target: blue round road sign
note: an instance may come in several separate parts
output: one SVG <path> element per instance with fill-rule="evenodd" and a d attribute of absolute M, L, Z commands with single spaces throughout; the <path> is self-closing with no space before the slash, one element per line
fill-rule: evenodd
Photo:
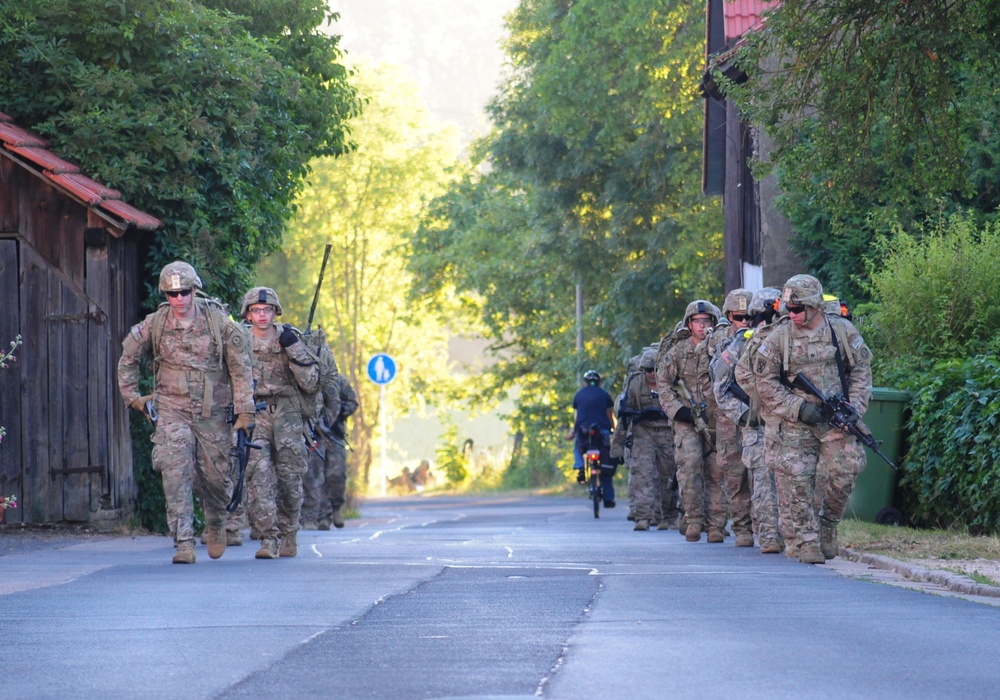
<path fill-rule="evenodd" d="M 384 385 L 390 383 L 394 378 L 396 374 L 396 364 L 392 357 L 383 353 L 373 355 L 367 366 L 367 371 L 369 379 L 374 383 L 378 385 Z"/>

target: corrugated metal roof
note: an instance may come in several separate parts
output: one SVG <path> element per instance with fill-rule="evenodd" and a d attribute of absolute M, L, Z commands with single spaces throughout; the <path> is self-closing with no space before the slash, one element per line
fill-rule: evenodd
<path fill-rule="evenodd" d="M 725 0 L 724 5 L 724 29 L 727 43 L 737 40 L 749 31 L 755 29 L 761 22 L 762 13 L 767 10 L 780 5 L 780 0 Z"/>
<path fill-rule="evenodd" d="M 123 222 L 122 228 L 131 225 L 141 230 L 155 230 L 164 226 L 161 221 L 121 201 L 121 193 L 98 183 L 82 174 L 77 166 L 64 160 L 47 148 L 52 144 L 29 131 L 15 125 L 10 116 L 0 112 L 0 152 L 6 151 L 14 160 L 37 172 L 55 187 L 89 208 L 103 212 Z"/>

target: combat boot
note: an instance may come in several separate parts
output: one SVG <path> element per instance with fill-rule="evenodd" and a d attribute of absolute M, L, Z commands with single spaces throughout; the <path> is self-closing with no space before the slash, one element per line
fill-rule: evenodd
<path fill-rule="evenodd" d="M 282 536 L 279 551 L 279 557 L 295 557 L 297 554 L 297 531 L 293 531 Z"/>
<path fill-rule="evenodd" d="M 662 531 L 669 530 L 673 529 L 673 524 L 665 520 L 661 520 L 656 526 L 657 531 Z"/>
<path fill-rule="evenodd" d="M 177 564 L 192 564 L 196 563 L 196 554 L 194 544 L 190 541 L 178 543 L 176 552 L 172 559 L 172 563 Z"/>
<path fill-rule="evenodd" d="M 255 559 L 279 559 L 279 553 L 277 540 L 273 538 L 266 538 L 261 541 L 261 546 L 255 555 Z"/>
<path fill-rule="evenodd" d="M 250 535 L 250 540 L 261 540 L 261 532 L 257 529 L 251 526 Z"/>
<path fill-rule="evenodd" d="M 227 538 L 226 533 L 223 527 L 207 528 L 206 533 L 207 547 L 210 558 L 217 559 L 223 555 L 227 546 Z"/>
<path fill-rule="evenodd" d="M 702 528 L 700 524 L 689 524 L 686 529 L 685 535 L 688 542 L 698 542 L 701 536 Z"/>
<path fill-rule="evenodd" d="M 752 533 L 748 532 L 740 532 L 736 534 L 735 545 L 737 547 L 753 547 L 754 543 L 754 538 Z"/>
<path fill-rule="evenodd" d="M 780 553 L 781 549 L 780 545 L 774 540 L 766 540 L 761 542 L 760 549 L 761 554 L 771 554 Z"/>
<path fill-rule="evenodd" d="M 720 543 L 724 542 L 725 536 L 724 532 L 717 528 L 712 528 L 710 527 L 708 531 L 708 537 L 707 539 L 709 543 Z"/>
<path fill-rule="evenodd" d="M 300 522 L 300 529 L 305 530 L 317 530 L 318 528 L 316 522 L 311 520 L 304 520 Z"/>
<path fill-rule="evenodd" d="M 649 523 L 646 519 L 641 519 L 636 521 L 633 530 L 638 531 L 649 531 Z"/>
<path fill-rule="evenodd" d="M 826 560 L 819 545 L 816 541 L 802 542 L 798 548 L 798 561 L 802 563 L 811 564 L 823 564 Z"/>
<path fill-rule="evenodd" d="M 242 533 L 238 530 L 226 530 L 227 547 L 238 546 L 243 546 L 243 538 Z"/>
<path fill-rule="evenodd" d="M 835 558 L 839 552 L 839 548 L 837 536 L 837 524 L 827 524 L 821 518 L 820 525 L 820 548 L 826 560 Z"/>
<path fill-rule="evenodd" d="M 345 527 L 345 521 L 340 508 L 338 508 L 333 512 L 332 519 L 333 526 L 339 529 Z"/>
<path fill-rule="evenodd" d="M 327 531 L 331 529 L 331 524 L 329 520 L 320 520 L 317 525 L 317 529 L 323 531 Z"/>
<path fill-rule="evenodd" d="M 679 516 L 677 524 L 679 533 L 686 536 L 688 525 L 686 520 L 683 516 Z"/>

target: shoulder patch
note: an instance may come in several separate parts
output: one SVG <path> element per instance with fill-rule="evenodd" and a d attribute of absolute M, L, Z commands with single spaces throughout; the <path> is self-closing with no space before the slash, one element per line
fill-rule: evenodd
<path fill-rule="evenodd" d="M 232 333 L 229 340 L 232 346 L 236 348 L 240 348 L 243 346 L 245 338 L 244 333 L 240 331 Z"/>
<path fill-rule="evenodd" d="M 758 354 L 765 357 L 768 357 L 770 352 L 768 345 L 763 343 L 758 347 L 757 352 Z"/>
<path fill-rule="evenodd" d="M 762 359 L 758 359 L 754 370 L 756 374 L 763 374 L 766 367 L 766 362 Z"/>
<path fill-rule="evenodd" d="M 144 322 L 132 326 L 130 333 L 137 342 L 141 342 L 142 333 L 144 326 Z"/>
<path fill-rule="evenodd" d="M 851 341 L 851 345 L 855 350 L 859 350 L 864 344 L 863 338 L 858 334 L 852 342 Z"/>

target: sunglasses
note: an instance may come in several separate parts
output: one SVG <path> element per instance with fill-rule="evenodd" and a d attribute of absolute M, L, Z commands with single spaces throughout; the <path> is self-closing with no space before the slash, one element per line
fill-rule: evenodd
<path fill-rule="evenodd" d="M 805 312 L 806 306 L 804 305 L 786 305 L 786 308 L 789 313 L 793 313 L 798 314 Z"/>
<path fill-rule="evenodd" d="M 192 293 L 192 289 L 183 289 L 185 290 L 173 291 L 166 291 L 165 293 L 168 297 L 175 298 L 179 296 L 187 296 Z"/>
<path fill-rule="evenodd" d="M 738 322 L 744 321 L 748 319 L 748 315 L 745 314 L 731 313 L 731 317 L 733 321 Z"/>

